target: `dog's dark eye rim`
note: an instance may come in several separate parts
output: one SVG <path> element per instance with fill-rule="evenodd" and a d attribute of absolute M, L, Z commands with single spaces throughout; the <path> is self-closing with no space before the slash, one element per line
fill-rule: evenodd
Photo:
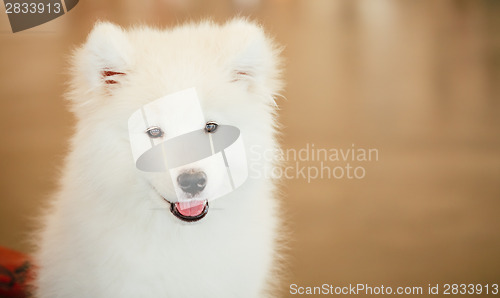
<path fill-rule="evenodd" d="M 205 130 L 207 133 L 211 133 L 215 132 L 218 126 L 218 123 L 214 121 L 208 121 L 205 126 Z"/>
<path fill-rule="evenodd" d="M 147 129 L 146 132 L 150 138 L 159 138 L 163 136 L 164 134 L 163 130 L 160 127 L 156 126 L 152 126 Z"/>

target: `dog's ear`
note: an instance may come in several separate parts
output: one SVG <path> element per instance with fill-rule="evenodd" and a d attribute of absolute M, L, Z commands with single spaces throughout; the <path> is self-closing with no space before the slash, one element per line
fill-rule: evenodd
<path fill-rule="evenodd" d="M 232 47 L 236 49 L 236 54 L 232 59 L 230 63 L 231 71 L 231 81 L 247 84 L 250 89 L 261 88 L 266 88 L 266 92 L 273 94 L 279 92 L 282 86 L 281 77 L 281 63 L 280 54 L 282 49 L 276 46 L 272 39 L 267 36 L 261 26 L 243 19 L 234 19 L 225 25 L 229 31 L 228 37 L 232 37 Z"/>
<path fill-rule="evenodd" d="M 80 84 L 86 84 L 85 89 L 90 92 L 99 91 L 109 91 L 110 88 L 115 88 L 123 82 L 126 77 L 131 65 L 132 49 L 126 33 L 118 26 L 108 22 L 98 22 L 89 35 L 85 44 L 76 53 L 74 59 L 74 71 L 75 83 Z M 77 86 L 81 88 L 85 86 Z"/>

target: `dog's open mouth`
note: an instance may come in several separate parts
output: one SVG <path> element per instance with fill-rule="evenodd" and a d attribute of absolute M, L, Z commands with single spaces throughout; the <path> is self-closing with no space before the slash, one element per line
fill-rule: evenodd
<path fill-rule="evenodd" d="M 173 215 L 182 220 L 188 222 L 192 222 L 197 221 L 205 217 L 208 212 L 209 206 L 207 201 L 196 201 L 192 200 L 194 201 L 190 201 L 170 203 L 170 209 Z"/>

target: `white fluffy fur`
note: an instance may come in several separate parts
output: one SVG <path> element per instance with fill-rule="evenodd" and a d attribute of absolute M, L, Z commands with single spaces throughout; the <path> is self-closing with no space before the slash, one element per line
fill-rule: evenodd
<path fill-rule="evenodd" d="M 270 275 L 276 250 L 276 241 L 280 223 L 274 181 L 263 178 L 252 178 L 231 194 L 211 202 L 207 217 L 196 223 L 184 223 L 172 215 L 158 192 L 168 199 L 173 194 L 163 183 L 164 175 L 137 171 L 132 158 L 127 130 L 127 118 L 139 107 L 164 95 L 191 87 L 197 88 L 205 118 L 240 127 L 248 153 L 254 144 L 266 149 L 276 148 L 273 96 L 280 90 L 278 57 L 279 51 L 259 26 L 244 20 L 236 19 L 223 25 L 207 22 L 186 24 L 167 31 L 138 26 L 127 31 L 109 23 L 98 23 L 83 46 L 76 51 L 73 61 L 71 89 L 68 96 L 78 121 L 58 191 L 51 202 L 38 242 L 37 260 L 39 268 L 35 286 L 35 297 L 262 297 L 270 280 L 278 277 Z M 105 84 L 101 73 L 104 69 L 126 73 L 112 77 L 118 84 Z M 270 162 L 260 161 L 259 169 L 270 166 Z"/>

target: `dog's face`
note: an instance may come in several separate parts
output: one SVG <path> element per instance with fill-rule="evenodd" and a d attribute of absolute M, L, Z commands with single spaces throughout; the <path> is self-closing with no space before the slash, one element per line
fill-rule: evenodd
<path fill-rule="evenodd" d="M 208 213 L 208 202 L 228 187 L 227 168 L 213 165 L 212 159 L 192 163 L 182 164 L 171 171 L 143 171 L 137 168 L 132 155 L 127 123 L 133 113 L 167 95 L 190 88 L 194 88 L 203 118 L 191 117 L 195 110 L 177 109 L 174 105 L 164 113 L 157 109 L 157 119 L 148 123 L 141 137 L 146 138 L 156 145 L 182 132 L 196 130 L 209 134 L 218 134 L 224 126 L 235 127 L 240 131 L 247 152 L 254 146 L 261 148 L 272 147 L 273 143 L 275 102 L 273 97 L 280 89 L 278 62 L 279 51 L 265 35 L 260 27 L 242 20 L 235 20 L 221 26 L 211 23 L 189 24 L 165 31 L 141 27 L 127 31 L 108 23 L 97 24 L 83 47 L 76 52 L 74 62 L 72 88 L 70 95 L 73 110 L 79 121 L 79 129 L 91 127 L 102 136 L 94 137 L 109 146 L 116 146 L 122 150 L 102 150 L 102 144 L 89 145 L 94 153 L 89 158 L 98 162 L 104 160 L 123 170 L 123 179 L 135 179 L 124 183 L 138 182 L 147 186 L 157 197 L 170 203 L 172 214 L 185 221 L 197 221 Z M 173 155 L 168 157 L 174 162 L 183 156 Z M 151 192 L 145 191 L 144 196 L 150 196 Z M 189 154 L 189 146 L 183 149 Z M 246 166 L 246 160 L 239 166 Z"/>
<path fill-rule="evenodd" d="M 195 87 L 167 95 L 145 105 L 133 113 L 128 122 L 130 142 L 135 163 L 138 169 L 147 172 L 164 173 L 171 178 L 165 181 L 166 176 L 159 176 L 163 180 L 158 184 L 166 189 L 175 191 L 176 197 L 167 199 L 171 204 L 171 210 L 177 216 L 187 221 L 193 221 L 201 219 L 208 211 L 208 201 L 218 198 L 234 190 L 246 181 L 248 174 L 247 160 L 242 136 L 238 128 L 227 124 L 221 125 L 212 120 L 207 121 L 203 114 Z"/>

